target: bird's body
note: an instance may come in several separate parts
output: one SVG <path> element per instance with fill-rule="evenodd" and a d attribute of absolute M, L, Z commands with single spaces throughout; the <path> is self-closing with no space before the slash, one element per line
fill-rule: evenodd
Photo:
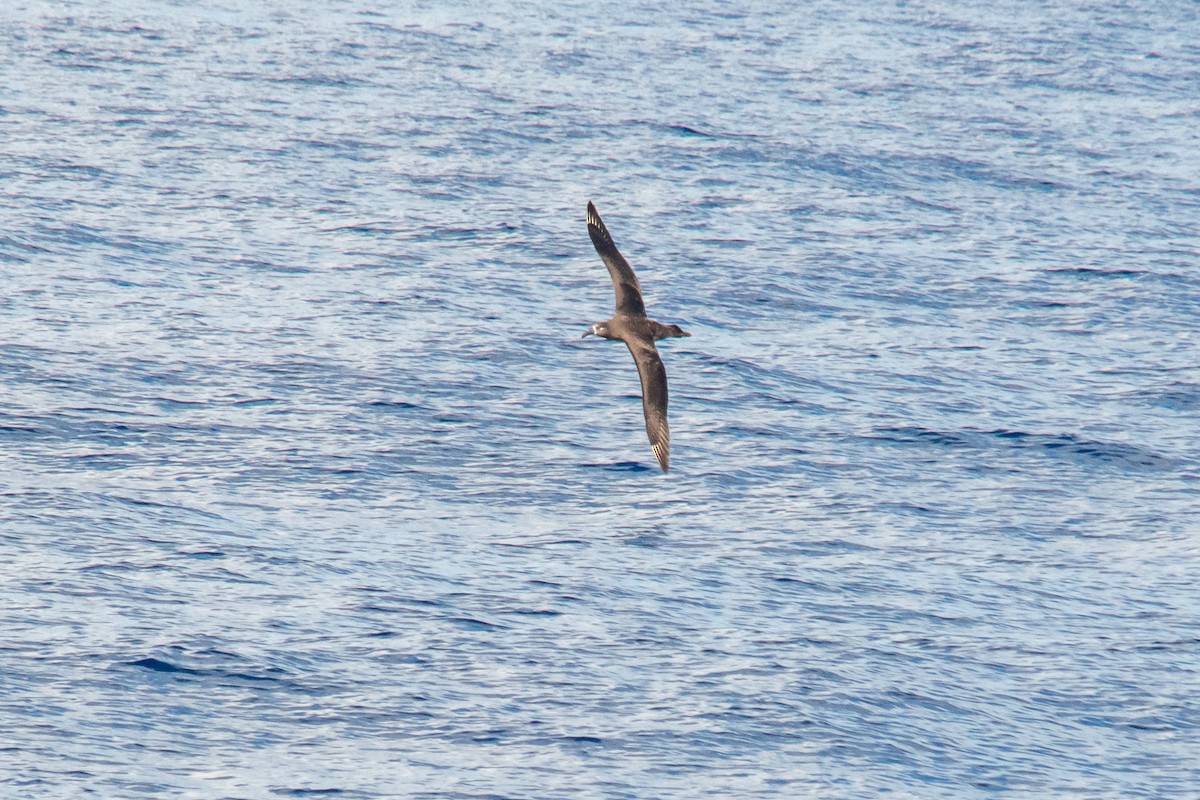
<path fill-rule="evenodd" d="M 607 339 L 624 341 L 636 363 L 641 381 L 643 405 L 647 433 L 654 453 L 663 471 L 668 471 L 670 434 L 667 418 L 668 392 L 666 371 L 654 342 L 660 339 L 691 336 L 677 325 L 664 325 L 647 317 L 639 281 L 628 263 L 619 252 L 593 205 L 590 201 L 587 207 L 587 222 L 589 234 L 613 281 L 616 297 L 616 313 L 609 321 L 594 324 L 584 335 L 596 335 Z"/>

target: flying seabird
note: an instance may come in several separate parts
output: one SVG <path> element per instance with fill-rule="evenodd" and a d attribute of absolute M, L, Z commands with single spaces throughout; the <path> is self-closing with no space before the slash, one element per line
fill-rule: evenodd
<path fill-rule="evenodd" d="M 667 419 L 668 391 L 666 370 L 654 343 L 659 339 L 691 336 L 677 325 L 664 325 L 646 316 L 640 284 L 630 265 L 619 252 L 593 204 L 588 201 L 586 218 L 589 235 L 597 251 L 608 270 L 614 284 L 616 299 L 616 313 L 609 321 L 593 324 L 583 337 L 593 334 L 607 339 L 623 341 L 631 352 L 640 376 L 646 429 L 652 449 L 663 471 L 668 472 L 670 433 Z"/>

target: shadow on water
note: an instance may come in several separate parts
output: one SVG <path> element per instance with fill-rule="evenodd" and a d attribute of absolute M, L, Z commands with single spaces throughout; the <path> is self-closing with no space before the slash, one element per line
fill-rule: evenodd
<path fill-rule="evenodd" d="M 920 444 L 956 448 L 1028 450 L 1051 457 L 1065 459 L 1085 466 L 1100 464 L 1111 465 L 1127 469 L 1140 469 L 1160 471 L 1172 470 L 1181 465 L 1177 460 L 1154 452 L 1148 449 L 1123 443 L 1089 440 L 1072 433 L 1044 434 L 999 429 L 988 431 L 939 431 L 916 427 L 876 428 L 875 435 L 866 438 L 900 444 Z"/>
<path fill-rule="evenodd" d="M 650 472 L 655 472 L 660 471 L 656 468 L 648 466 L 639 462 L 629 461 L 621 461 L 623 462 L 601 463 L 584 463 L 579 466 L 588 469 L 599 469 L 614 472 L 631 472 L 635 473 Z"/>
<path fill-rule="evenodd" d="M 278 667 L 268 667 L 264 669 L 246 668 L 245 664 L 234 664 L 237 658 L 217 650 L 208 650 L 191 654 L 183 653 L 180 648 L 172 648 L 172 655 L 162 654 L 162 657 L 150 656 L 122 663 L 118 666 L 128 666 L 174 678 L 213 681 L 219 684 L 235 683 L 239 684 L 278 685 L 289 683 L 288 672 Z M 203 662 L 215 662 L 208 666 Z M 187 662 L 193 662 L 190 667 Z"/>

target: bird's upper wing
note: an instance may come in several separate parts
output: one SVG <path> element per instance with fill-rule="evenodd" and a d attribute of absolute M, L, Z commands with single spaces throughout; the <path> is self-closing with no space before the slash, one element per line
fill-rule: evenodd
<path fill-rule="evenodd" d="M 638 316 L 645 315 L 644 303 L 639 282 L 631 267 L 618 250 L 593 204 L 589 200 L 586 218 L 589 235 L 597 251 L 607 268 L 614 284 L 616 299 L 616 310 L 618 314 L 622 313 Z"/>
<path fill-rule="evenodd" d="M 670 431 L 667 419 L 668 397 L 667 377 L 665 368 L 653 341 L 629 338 L 626 342 L 638 368 L 641 381 L 643 405 L 647 434 L 654 453 L 663 471 L 667 472 L 669 468 Z"/>

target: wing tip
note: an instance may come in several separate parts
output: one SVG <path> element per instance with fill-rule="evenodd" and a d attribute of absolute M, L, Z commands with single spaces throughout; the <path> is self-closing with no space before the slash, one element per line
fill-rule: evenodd
<path fill-rule="evenodd" d="M 665 473 L 669 472 L 669 447 L 665 446 L 660 443 L 653 443 L 652 449 L 658 461 L 663 472 Z"/>

